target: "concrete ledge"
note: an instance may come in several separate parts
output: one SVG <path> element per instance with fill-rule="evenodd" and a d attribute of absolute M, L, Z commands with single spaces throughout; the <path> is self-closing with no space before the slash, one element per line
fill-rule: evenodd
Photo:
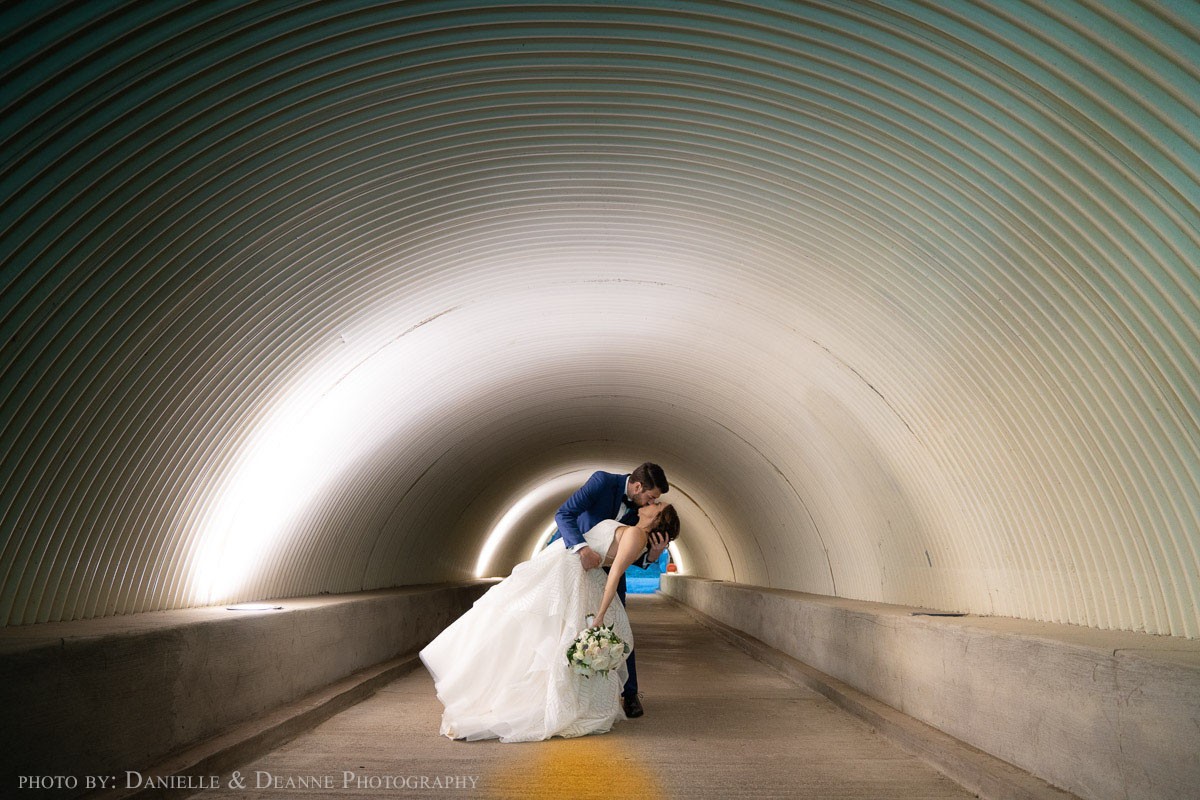
<path fill-rule="evenodd" d="M 1077 796 L 1056 788 L 1034 776 L 869 697 L 850 686 L 791 657 L 670 597 L 701 623 L 728 641 L 787 677 L 820 693 L 842 708 L 863 720 L 907 752 L 922 759 L 965 788 L 988 800 L 1071 800 Z"/>
<path fill-rule="evenodd" d="M 275 746 L 327 711 L 331 714 L 373 692 L 379 676 L 412 668 L 406 660 L 472 604 L 491 585 L 489 581 L 274 600 L 279 611 L 230 611 L 218 606 L 0 629 L 0 774 L 5 790 L 18 788 L 18 775 L 55 776 L 117 775 L 124 785 L 125 770 L 188 770 L 240 759 L 255 740 Z M 73 791 L 38 790 L 39 797 L 77 797 L 85 792 L 83 785 Z"/>
<path fill-rule="evenodd" d="M 852 697 L 830 679 L 885 707 L 902 713 L 1061 789 L 1090 800 L 1196 797 L 1200 774 L 1195 741 L 1200 725 L 1200 641 L 1004 618 L 913 616 L 927 610 L 670 575 L 663 578 L 661 591 L 719 623 L 807 665 L 836 694 Z M 900 742 L 906 735 L 883 709 L 861 699 L 845 700 L 896 733 Z M 980 773 L 975 791 L 1018 797 Z M 968 764 L 944 770 L 967 786 L 976 767 Z"/>
<path fill-rule="evenodd" d="M 176 778 L 217 776 L 268 753 L 327 719 L 367 698 L 381 687 L 420 665 L 419 656 L 413 653 L 359 672 L 270 713 L 233 727 L 219 735 L 175 753 L 162 761 L 139 771 L 143 778 L 162 776 Z M 118 787 L 84 794 L 82 800 L 174 800 L 194 796 L 198 790 L 180 782 L 181 788 L 146 788 L 139 779 L 130 780 L 123 772 L 117 776 Z"/>

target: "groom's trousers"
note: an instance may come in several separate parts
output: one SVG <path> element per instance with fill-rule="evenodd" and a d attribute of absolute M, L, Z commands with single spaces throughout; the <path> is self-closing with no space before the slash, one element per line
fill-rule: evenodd
<path fill-rule="evenodd" d="M 625 697 L 632 697 L 637 695 L 638 690 L 635 659 L 636 651 L 634 650 L 627 656 L 626 665 L 629 673 L 628 678 L 623 688 L 622 692 Z M 626 575 L 622 574 L 617 587 L 617 595 L 623 605 L 628 610 L 626 599 Z M 607 575 L 610 571 L 610 567 L 603 567 L 604 571 Z"/>

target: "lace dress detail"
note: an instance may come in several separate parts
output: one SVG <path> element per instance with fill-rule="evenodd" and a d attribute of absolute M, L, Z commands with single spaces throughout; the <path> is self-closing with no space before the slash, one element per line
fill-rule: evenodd
<path fill-rule="evenodd" d="M 434 680 L 438 696 L 445 707 L 440 733 L 455 739 L 499 738 L 502 742 L 521 742 L 606 732 L 623 717 L 618 697 L 628 673 L 624 663 L 606 676 L 583 677 L 572 672 L 565 656 L 572 641 L 585 626 L 585 615 L 599 611 L 607 575 L 601 568 L 585 571 L 560 538 L 546 547 L 533 558 L 516 566 L 509 576 L 491 588 L 466 612 L 419 653 Z M 620 522 L 606 519 L 584 534 L 585 541 L 598 553 L 607 554 Z M 626 611 L 620 600 L 615 598 L 604 619 L 632 649 L 634 642 Z"/>

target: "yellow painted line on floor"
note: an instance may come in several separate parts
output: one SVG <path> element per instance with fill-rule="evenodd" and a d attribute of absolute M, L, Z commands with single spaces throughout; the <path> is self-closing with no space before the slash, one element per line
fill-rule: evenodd
<path fill-rule="evenodd" d="M 523 750 L 520 759 L 485 780 L 484 795 L 495 800 L 550 798 L 557 800 L 656 800 L 666 797 L 652 765 L 644 763 L 641 755 L 626 742 L 615 736 L 601 734 L 569 739 L 552 739 L 548 741 L 510 745 Z"/>

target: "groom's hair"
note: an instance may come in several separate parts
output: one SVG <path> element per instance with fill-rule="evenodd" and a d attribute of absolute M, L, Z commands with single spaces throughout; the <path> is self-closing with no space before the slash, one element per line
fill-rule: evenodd
<path fill-rule="evenodd" d="M 658 489 L 664 494 L 669 491 L 669 485 L 663 469 L 658 465 L 651 462 L 645 462 L 631 472 L 630 481 L 641 483 L 643 490 Z"/>

